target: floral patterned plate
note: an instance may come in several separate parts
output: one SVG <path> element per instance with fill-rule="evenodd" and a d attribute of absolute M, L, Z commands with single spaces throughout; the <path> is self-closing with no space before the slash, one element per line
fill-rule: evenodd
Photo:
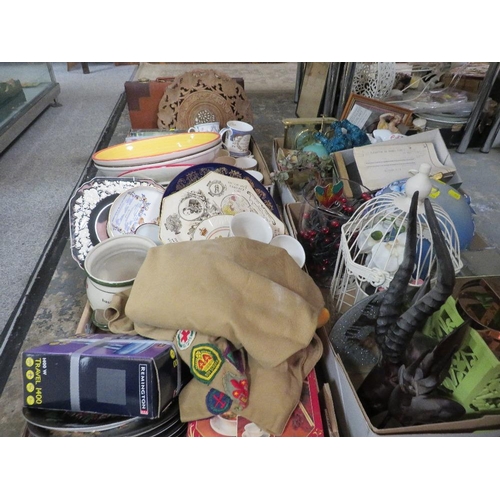
<path fill-rule="evenodd" d="M 107 231 L 110 237 L 125 234 L 134 234 L 137 228 L 144 223 L 158 223 L 160 214 L 160 207 L 164 189 L 160 186 L 137 186 L 128 189 L 119 195 L 113 203 L 110 209 L 107 227 Z"/>

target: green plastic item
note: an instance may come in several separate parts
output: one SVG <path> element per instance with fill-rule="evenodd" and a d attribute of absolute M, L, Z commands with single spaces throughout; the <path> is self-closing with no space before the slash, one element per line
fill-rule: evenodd
<path fill-rule="evenodd" d="M 470 327 L 468 332 L 460 349 L 453 357 L 448 375 L 440 386 L 440 390 L 462 405 L 468 414 L 483 413 L 500 413 L 500 362 L 477 331 Z M 450 296 L 444 305 L 430 317 L 423 329 L 423 333 L 438 341 L 464 322 L 456 308 L 456 300 Z"/>

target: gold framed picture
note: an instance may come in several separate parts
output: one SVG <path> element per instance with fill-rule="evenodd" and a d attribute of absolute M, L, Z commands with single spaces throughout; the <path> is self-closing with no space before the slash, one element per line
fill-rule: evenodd
<path fill-rule="evenodd" d="M 371 133 L 377 129 L 388 129 L 395 133 L 401 133 L 398 127 L 402 125 L 406 126 L 410 126 L 412 121 L 412 111 L 408 109 L 381 101 L 356 94 L 351 93 L 341 116 L 341 120 L 346 119 L 367 133 Z"/>

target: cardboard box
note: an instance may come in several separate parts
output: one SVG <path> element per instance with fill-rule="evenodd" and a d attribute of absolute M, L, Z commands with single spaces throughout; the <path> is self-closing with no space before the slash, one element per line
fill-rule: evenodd
<path fill-rule="evenodd" d="M 319 388 L 316 373 L 314 368 L 305 380 L 300 401 L 289 420 L 283 433 L 279 436 L 271 435 L 259 429 L 247 419 L 239 416 L 230 420 L 220 416 L 189 422 L 187 433 L 188 437 L 324 437 L 324 433 L 319 398 Z"/>
<path fill-rule="evenodd" d="M 397 144 L 412 144 L 429 142 L 433 144 L 438 158 L 441 163 L 446 166 L 448 171 L 454 172 L 447 183 L 456 188 L 460 187 L 462 181 L 457 171 L 448 149 L 439 129 L 435 129 L 399 139 L 397 139 Z M 340 177 L 351 179 L 356 182 L 361 183 L 361 177 L 357 169 L 353 149 L 348 149 L 335 153 L 335 158 Z M 283 205 L 297 202 L 302 199 L 301 193 L 293 189 L 288 183 L 280 181 L 275 181 L 276 188 L 280 194 Z M 274 138 L 273 143 L 272 168 L 275 173 L 279 172 L 277 161 L 277 155 L 279 148 L 283 148 L 284 138 Z M 389 142 L 384 142 L 363 146 L 363 148 L 376 148 L 387 146 Z M 388 185 L 382 182 L 381 188 Z"/>
<path fill-rule="evenodd" d="M 179 392 L 182 386 L 182 365 L 179 361 L 172 343 L 152 340 L 137 336 L 122 336 L 111 334 L 93 334 L 58 340 L 26 350 L 22 355 L 22 372 L 24 391 L 24 405 L 33 408 L 55 409 L 154 418 L 159 416 L 162 410 Z"/>
<path fill-rule="evenodd" d="M 263 174 L 263 178 L 262 183 L 274 198 L 275 183 L 271 177 L 271 174 L 269 168 L 260 148 L 256 142 L 253 137 L 251 137 L 250 144 L 249 148 L 251 153 L 257 161 L 257 170 Z"/>
<path fill-rule="evenodd" d="M 319 363 L 319 368 L 326 381 L 330 386 L 333 398 L 340 436 L 345 437 L 372 437 L 395 436 L 405 437 L 414 436 L 451 436 L 455 437 L 468 436 L 500 436 L 500 417 L 496 415 L 488 415 L 477 418 L 460 421 L 385 429 L 380 429 L 372 425 L 356 393 L 356 389 L 339 356 L 334 350 L 328 338 L 328 332 L 323 328 L 319 333 L 324 345 L 324 351 L 323 356 Z"/>
<path fill-rule="evenodd" d="M 420 143 L 433 143 L 438 159 L 448 170 L 453 172 L 452 177 L 446 182 L 455 188 L 459 188 L 462 182 L 446 145 L 441 134 L 439 129 L 435 129 L 399 139 L 363 146 L 362 149 L 387 147 L 390 142 L 399 145 L 410 145 Z M 348 149 L 335 153 L 335 156 L 340 176 L 344 178 L 348 178 L 356 182 L 363 184 L 362 179 L 355 162 L 354 149 Z M 380 188 L 385 187 L 388 183 L 381 182 Z"/>
<path fill-rule="evenodd" d="M 329 385 L 335 410 L 336 423 L 340 437 L 409 436 L 500 436 L 500 415 L 487 415 L 477 418 L 460 421 L 385 429 L 380 429 L 372 425 L 356 393 L 356 388 L 367 373 L 349 373 L 343 363 L 340 357 L 335 351 L 328 337 L 332 325 L 331 321 L 327 326 L 318 330 L 324 349 L 323 355 L 317 366 L 318 376 L 323 382 Z M 300 203 L 293 203 L 285 206 L 284 210 L 286 223 L 290 228 L 290 234 L 295 235 L 300 209 Z M 462 278 L 458 277 L 454 294 L 471 278 Z M 326 296 L 327 307 L 329 302 Z"/>

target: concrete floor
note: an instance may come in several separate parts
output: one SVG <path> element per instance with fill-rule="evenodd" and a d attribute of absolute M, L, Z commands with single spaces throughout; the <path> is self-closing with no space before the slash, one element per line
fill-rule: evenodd
<path fill-rule="evenodd" d="M 500 233 L 496 228 L 499 211 L 498 192 L 500 185 L 500 150 L 494 148 L 486 155 L 472 148 L 464 154 L 459 154 L 452 150 L 450 152 L 463 181 L 463 189 L 470 195 L 472 207 L 475 211 L 476 232 L 480 238 L 480 245 L 462 254 L 465 275 L 477 275 L 500 274 Z M 65 337 L 76 333 L 86 302 L 84 278 L 83 272 L 72 258 L 69 249 L 67 234 L 61 243 L 64 248 L 55 268 L 47 290 L 36 309 L 33 320 L 21 344 L 17 346 L 20 352 L 29 346 L 41 344 L 56 338 Z M 269 67 L 261 68 L 259 64 L 244 67 L 225 68 L 227 73 L 244 77 L 248 94 L 251 100 L 255 118 L 255 138 L 270 168 L 272 151 L 272 138 L 282 135 L 282 118 L 294 116 L 296 105 L 294 101 L 295 63 L 278 66 L 279 73 L 269 76 Z M 20 436 L 23 430 L 21 369 L 18 355 L 0 396 L 0 436 Z M 124 109 L 111 142 L 122 142 L 130 127 L 127 109 Z M 172 65 L 171 76 L 190 69 L 184 65 Z M 17 140 L 21 148 L 25 139 L 29 141 L 29 134 Z M 129 78 L 130 71 L 123 71 L 123 83 Z M 94 142 L 86 148 L 90 155 Z M 84 78 L 88 75 L 79 74 L 77 79 Z"/>

